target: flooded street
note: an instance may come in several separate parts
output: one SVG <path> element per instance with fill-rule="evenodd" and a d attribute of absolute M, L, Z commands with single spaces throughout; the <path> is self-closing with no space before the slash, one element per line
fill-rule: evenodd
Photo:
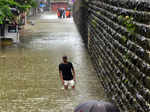
<path fill-rule="evenodd" d="M 88 53 L 85 48 L 81 38 L 77 31 L 77 30 L 72 19 L 65 19 L 61 20 L 56 18 L 58 17 L 54 14 L 50 14 L 46 13 L 36 18 L 30 18 L 34 21 L 35 25 L 27 25 L 24 30 L 21 34 L 21 40 L 20 44 L 0 50 L 0 112 L 72 112 L 73 108 L 80 103 L 89 100 L 106 100 L 104 92 L 101 85 L 97 78 Z M 77 79 L 77 83 L 75 91 L 70 89 L 67 91 L 64 90 L 59 77 L 58 70 L 58 66 L 61 61 L 61 57 L 66 54 L 69 58 L 69 59 L 73 64 L 76 71 Z"/>

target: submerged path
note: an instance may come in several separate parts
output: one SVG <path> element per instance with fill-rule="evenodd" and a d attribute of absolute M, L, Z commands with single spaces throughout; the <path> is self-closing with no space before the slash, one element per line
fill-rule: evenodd
<path fill-rule="evenodd" d="M 46 13 L 41 16 L 36 18 L 32 18 L 36 24 L 32 26 L 28 25 L 22 33 L 21 41 L 20 45 L 16 45 L 0 50 L 0 111 L 3 112 L 72 112 L 73 108 L 80 103 L 89 100 L 106 100 L 104 92 L 101 85 L 96 76 L 96 74 L 89 56 L 85 48 L 81 38 L 78 32 L 72 19 L 65 19 L 61 20 L 57 18 L 55 14 L 50 14 Z M 77 84 L 75 90 L 71 90 L 65 91 L 62 87 L 59 77 L 58 70 L 58 66 L 61 61 L 61 57 L 66 54 L 74 65 L 76 71 L 77 77 Z"/>

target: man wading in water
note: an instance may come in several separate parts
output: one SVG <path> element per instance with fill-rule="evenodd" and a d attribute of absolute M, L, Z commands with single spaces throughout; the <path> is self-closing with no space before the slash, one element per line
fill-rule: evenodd
<path fill-rule="evenodd" d="M 75 71 L 72 63 L 70 62 L 68 62 L 67 56 L 63 56 L 62 59 L 63 59 L 63 63 L 59 64 L 59 70 L 60 78 L 63 84 L 65 89 L 68 89 L 69 84 L 71 87 L 72 85 L 73 90 L 75 87 L 75 80 L 76 82 L 75 75 Z"/>

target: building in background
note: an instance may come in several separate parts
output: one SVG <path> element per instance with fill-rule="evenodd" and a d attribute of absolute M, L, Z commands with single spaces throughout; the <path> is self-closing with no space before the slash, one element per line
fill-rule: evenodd
<path fill-rule="evenodd" d="M 68 7 L 71 8 L 73 7 L 73 4 L 75 0 L 68 0 Z"/>
<path fill-rule="evenodd" d="M 52 0 L 50 1 L 51 7 L 52 12 L 53 11 L 57 11 L 58 8 L 66 8 L 64 9 L 68 8 L 68 0 Z"/>
<path fill-rule="evenodd" d="M 65 8 L 65 9 L 69 7 L 70 8 L 72 8 L 73 4 L 73 3 L 75 0 L 36 0 L 38 4 L 38 8 L 34 9 L 36 8 L 32 8 L 30 12 L 30 14 L 31 16 L 36 15 L 39 10 L 39 12 L 50 11 L 57 11 L 58 8 Z"/>

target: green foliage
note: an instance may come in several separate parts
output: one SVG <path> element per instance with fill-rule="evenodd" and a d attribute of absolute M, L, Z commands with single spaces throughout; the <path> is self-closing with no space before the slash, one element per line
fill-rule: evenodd
<path fill-rule="evenodd" d="M 128 79 L 124 80 L 124 83 L 127 84 L 128 83 Z"/>
<path fill-rule="evenodd" d="M 37 5 L 35 0 L 0 0 L 0 23 L 1 25 L 6 18 L 7 20 L 12 21 L 15 17 L 15 16 L 13 13 L 12 15 L 11 8 L 15 8 L 20 12 L 28 11 L 26 10 L 32 7 L 36 7 Z"/>
<path fill-rule="evenodd" d="M 121 14 L 119 17 L 118 15 L 118 20 L 123 20 L 124 18 Z"/>
<path fill-rule="evenodd" d="M 5 16 L 1 10 L 0 8 L 0 24 L 2 24 Z"/>
<path fill-rule="evenodd" d="M 121 38 L 124 43 L 128 42 L 127 41 L 127 40 L 126 36 L 122 36 Z"/>
<path fill-rule="evenodd" d="M 134 11 L 138 10 L 136 9 L 138 8 L 134 8 Z"/>
<path fill-rule="evenodd" d="M 128 16 L 126 16 L 125 19 L 124 23 L 123 23 L 126 27 L 129 32 L 133 34 L 135 32 L 135 28 L 136 28 L 134 24 L 133 23 L 133 18 Z"/>
<path fill-rule="evenodd" d="M 14 0 L 21 5 L 21 6 L 25 8 L 25 7 L 28 8 L 33 7 L 37 7 L 37 4 L 35 0 Z"/>
<path fill-rule="evenodd" d="M 101 12 L 97 11 L 96 14 L 101 15 Z"/>
<path fill-rule="evenodd" d="M 133 21 L 135 19 L 131 16 L 124 16 L 120 15 L 119 17 L 118 15 L 118 19 L 122 24 L 122 25 L 126 27 L 127 31 L 129 32 L 134 36 L 135 36 L 136 26 Z M 135 40 L 133 41 L 136 41 L 136 37 L 132 38 Z M 125 39 L 124 37 L 123 41 Z"/>
<path fill-rule="evenodd" d="M 118 15 L 118 19 L 127 30 L 129 32 L 134 36 L 135 36 L 136 25 L 134 24 L 133 19 L 134 21 L 133 17 L 129 16 L 124 16 L 120 15 L 119 17 Z M 121 37 L 121 38 L 124 43 L 127 43 L 128 39 L 128 37 L 124 36 Z M 125 53 L 125 59 L 128 59 L 129 57 L 128 53 L 129 52 Z M 136 41 L 136 37 L 134 37 L 134 41 Z M 128 50 L 129 50 L 129 49 L 128 48 Z"/>
<path fill-rule="evenodd" d="M 12 1 L 5 0 L 1 0 L 0 3 L 0 24 L 2 24 L 3 20 L 6 18 L 10 18 L 14 15 L 11 13 L 11 10 L 10 5 L 14 4 L 13 3 Z M 10 3 L 11 3 L 12 4 L 10 4 Z"/>
<path fill-rule="evenodd" d="M 97 24 L 94 18 L 92 21 L 92 24 L 95 29 L 97 25 Z"/>
<path fill-rule="evenodd" d="M 123 17 L 125 16 L 120 15 L 119 17 L 118 15 L 118 20 L 122 22 L 122 23 L 127 29 L 130 33 L 134 34 L 134 33 L 136 29 L 135 23 L 134 25 L 133 22 L 133 17 L 127 16 Z"/>

